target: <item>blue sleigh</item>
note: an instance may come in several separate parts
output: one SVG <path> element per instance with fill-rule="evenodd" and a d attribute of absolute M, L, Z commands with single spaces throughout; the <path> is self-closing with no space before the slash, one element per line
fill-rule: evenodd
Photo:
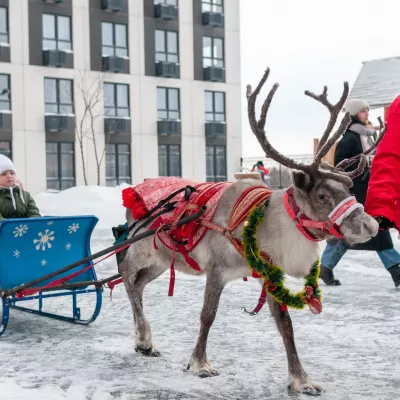
<path fill-rule="evenodd" d="M 73 262 L 84 259 L 90 255 L 90 238 L 93 230 L 98 221 L 96 216 L 69 216 L 67 217 L 47 217 L 23 219 L 8 219 L 0 223 L 0 291 L 7 291 L 56 271 Z M 2 304 L 2 315 L 0 319 L 0 335 L 6 331 L 11 308 L 79 324 L 88 324 L 94 321 L 99 314 L 102 302 L 102 287 L 89 288 L 81 285 L 75 288 L 70 285 L 69 289 L 52 291 L 44 290 L 22 296 L 14 294 L 0 299 Z M 42 288 L 51 282 L 70 275 L 89 267 L 87 270 L 68 281 L 67 284 L 76 284 L 97 280 L 95 272 L 91 262 L 87 262 L 46 281 L 41 282 L 29 288 Z M 68 296 L 72 299 L 72 316 L 66 316 L 43 311 L 44 298 Z M 89 293 L 95 293 L 96 301 L 94 312 L 88 319 L 81 319 L 81 315 L 77 300 L 78 296 Z M 30 300 L 37 300 L 37 308 L 28 308 L 21 305 Z"/>

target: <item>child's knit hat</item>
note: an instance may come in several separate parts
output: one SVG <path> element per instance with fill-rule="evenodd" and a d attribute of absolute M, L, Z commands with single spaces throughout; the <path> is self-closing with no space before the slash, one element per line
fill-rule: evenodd
<path fill-rule="evenodd" d="M 16 173 L 16 169 L 12 161 L 6 156 L 2 154 L 0 154 L 0 175 L 4 172 L 10 170 Z"/>

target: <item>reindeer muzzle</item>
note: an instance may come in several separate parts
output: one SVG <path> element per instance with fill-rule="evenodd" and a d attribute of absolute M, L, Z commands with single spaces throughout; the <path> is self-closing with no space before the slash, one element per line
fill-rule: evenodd
<path fill-rule="evenodd" d="M 327 231 L 333 235 L 338 238 L 343 238 L 343 236 L 340 232 L 340 226 L 343 221 L 354 211 L 359 208 L 364 208 L 362 204 L 358 203 L 354 196 L 350 196 L 338 204 L 335 208 L 329 215 L 329 219 L 326 224 Z"/>

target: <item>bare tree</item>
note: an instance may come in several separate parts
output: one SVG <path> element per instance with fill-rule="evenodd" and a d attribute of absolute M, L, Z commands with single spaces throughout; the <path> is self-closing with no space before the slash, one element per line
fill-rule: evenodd
<path fill-rule="evenodd" d="M 84 71 L 80 72 L 75 80 L 75 105 L 79 105 L 76 109 L 74 123 L 76 137 L 79 143 L 82 165 L 84 181 L 85 185 L 88 185 L 87 170 L 87 166 L 84 151 L 84 145 L 85 139 L 93 142 L 94 154 L 96 163 L 97 181 L 97 185 L 100 185 L 100 173 L 105 154 L 105 146 L 101 146 L 96 135 L 96 128 L 97 122 L 100 118 L 104 118 L 104 108 L 103 104 L 104 96 L 104 74 L 100 72 L 96 74 Z"/>

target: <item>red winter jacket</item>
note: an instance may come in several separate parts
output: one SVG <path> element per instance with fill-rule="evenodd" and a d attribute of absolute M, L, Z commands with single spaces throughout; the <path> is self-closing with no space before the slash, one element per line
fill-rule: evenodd
<path fill-rule="evenodd" d="M 383 139 L 378 148 L 372 163 L 371 174 L 369 183 L 365 208 L 367 213 L 374 217 L 382 216 L 395 223 L 398 230 L 400 227 L 400 95 L 394 101 L 388 110 L 386 119 L 387 125 L 387 130 Z"/>
<path fill-rule="evenodd" d="M 269 173 L 269 170 L 266 168 L 262 166 L 256 166 L 258 167 L 253 167 L 251 170 L 251 172 L 255 171 L 256 169 L 262 171 L 266 177 Z"/>

